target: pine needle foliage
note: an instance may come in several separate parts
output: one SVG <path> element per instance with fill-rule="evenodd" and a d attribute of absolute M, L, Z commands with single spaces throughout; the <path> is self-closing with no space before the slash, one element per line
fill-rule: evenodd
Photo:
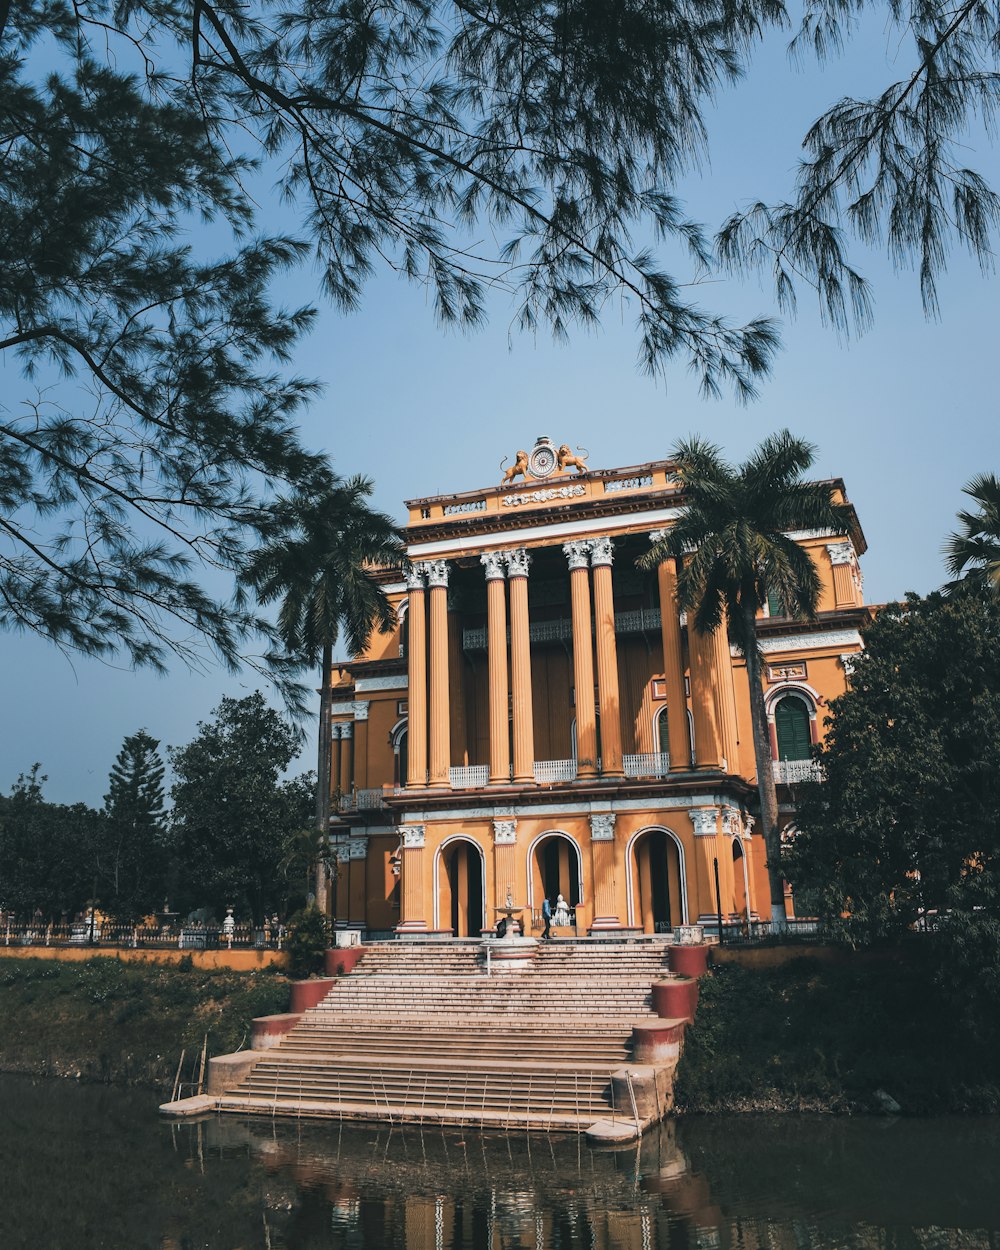
<path fill-rule="evenodd" d="M 757 638 L 758 618 L 770 590 L 776 593 L 791 614 L 807 620 L 815 617 L 821 583 L 809 553 L 788 535 L 791 531 L 820 529 L 838 533 L 850 532 L 850 509 L 833 501 L 830 483 L 804 481 L 802 476 L 813 463 L 814 447 L 783 430 L 763 441 L 744 465 L 734 466 L 726 461 L 719 447 L 699 437 L 681 442 L 672 454 L 672 478 L 684 491 L 681 516 L 637 563 L 650 569 L 667 559 L 677 560 L 677 602 L 696 631 L 709 636 L 722 628 L 746 658 L 758 790 L 767 855 L 773 922 L 782 925 L 785 913 L 777 803 L 762 687 L 762 659 Z"/>

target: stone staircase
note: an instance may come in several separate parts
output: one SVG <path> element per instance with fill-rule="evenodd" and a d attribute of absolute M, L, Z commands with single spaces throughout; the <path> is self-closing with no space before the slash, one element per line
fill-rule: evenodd
<path fill-rule="evenodd" d="M 305 1012 L 279 1045 L 265 1052 L 245 1078 L 216 1099 L 219 1110 L 255 1114 L 321 1116 L 583 1131 L 600 1118 L 631 1117 L 631 1111 L 611 1105 L 612 1073 L 629 1061 L 633 1024 L 656 1018 L 651 1005 L 651 982 L 667 973 L 664 942 L 589 942 L 564 939 L 542 944 L 535 959 L 523 971 L 487 974 L 480 943 L 372 943 L 354 972 L 338 980 L 321 1004 Z"/>

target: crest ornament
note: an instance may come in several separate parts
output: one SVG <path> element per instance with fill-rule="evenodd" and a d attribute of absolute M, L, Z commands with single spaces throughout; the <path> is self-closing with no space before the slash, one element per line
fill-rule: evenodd
<path fill-rule="evenodd" d="M 543 479 L 549 477 L 556 471 L 558 464 L 558 451 L 552 440 L 546 436 L 538 436 L 528 459 L 528 466 L 533 477 Z"/>

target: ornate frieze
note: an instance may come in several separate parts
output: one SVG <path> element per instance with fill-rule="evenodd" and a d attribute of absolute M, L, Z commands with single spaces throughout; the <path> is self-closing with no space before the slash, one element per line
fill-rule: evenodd
<path fill-rule="evenodd" d="M 605 536 L 590 540 L 591 562 L 592 566 L 596 567 L 602 565 L 612 566 L 613 562 L 613 544 L 610 537 Z"/>
<path fill-rule="evenodd" d="M 524 493 L 505 495 L 502 499 L 502 506 L 510 508 L 516 508 L 526 504 L 547 502 L 556 499 L 566 499 L 585 495 L 586 491 L 582 484 L 560 486 Z"/>
<path fill-rule="evenodd" d="M 573 570 L 582 568 L 586 569 L 589 563 L 590 543 L 584 539 L 565 543 L 562 548 L 567 559 L 569 570 Z"/>
<path fill-rule="evenodd" d="M 714 836 L 717 832 L 717 825 L 719 814 L 719 808 L 709 808 L 695 809 L 690 812 L 690 816 L 696 836 Z"/>
<path fill-rule="evenodd" d="M 498 551 L 484 552 L 480 557 L 480 562 L 485 568 L 485 576 L 487 581 L 494 580 L 503 580 L 506 576 L 506 570 L 504 558 L 504 553 Z"/>
<path fill-rule="evenodd" d="M 527 577 L 531 561 L 531 556 L 525 548 L 521 547 L 508 550 L 503 553 L 509 577 L 522 576 Z"/>
<path fill-rule="evenodd" d="M 447 587 L 449 578 L 449 564 L 444 558 L 426 562 L 424 566 L 427 576 L 428 587 Z"/>
<path fill-rule="evenodd" d="M 591 835 L 592 841 L 614 841 L 614 831 L 617 817 L 615 813 L 595 813 L 590 815 Z"/>
<path fill-rule="evenodd" d="M 400 826 L 401 841 L 404 849 L 422 849 L 425 844 L 425 827 L 422 823 L 408 826 Z"/>
<path fill-rule="evenodd" d="M 517 823 L 516 819 L 493 819 L 494 845 L 512 845 L 516 843 Z"/>

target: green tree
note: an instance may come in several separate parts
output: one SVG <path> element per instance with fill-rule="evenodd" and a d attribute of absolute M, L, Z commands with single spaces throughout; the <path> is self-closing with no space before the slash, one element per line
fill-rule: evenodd
<path fill-rule="evenodd" d="M 168 850 L 164 817 L 164 766 L 158 752 L 159 742 L 142 729 L 126 738 L 109 775 L 109 789 L 105 797 L 105 821 L 99 862 L 102 894 L 105 908 L 117 918 L 135 920 L 152 910 L 163 899 L 166 886 Z"/>
<path fill-rule="evenodd" d="M 281 869 L 283 849 L 291 833 L 310 824 L 315 779 L 308 775 L 284 781 L 280 778 L 298 752 L 299 740 L 296 730 L 256 693 L 241 699 L 223 698 L 210 721 L 199 723 L 197 736 L 185 746 L 169 750 L 174 776 L 171 819 L 182 907 L 209 906 L 220 914 L 230 903 L 259 922 L 275 908 L 284 908 Z"/>
<path fill-rule="evenodd" d="M 47 919 L 59 920 L 63 914 L 73 915 L 95 897 L 98 874 L 98 850 L 104 835 L 104 815 L 82 804 L 66 805 L 48 803 L 43 796 L 45 777 L 36 763 L 28 773 L 20 775 L 8 796 L 0 796 L 0 906 L 27 921 L 39 910 Z"/>
<path fill-rule="evenodd" d="M 807 551 L 787 535 L 791 530 L 814 529 L 850 532 L 850 508 L 834 503 L 829 484 L 804 482 L 801 475 L 813 464 L 814 447 L 784 431 L 765 439 L 746 463 L 735 467 L 726 462 L 719 447 L 698 438 L 681 442 L 672 454 L 674 479 L 684 491 L 680 518 L 638 563 L 650 569 L 668 557 L 678 560 L 677 599 L 694 629 L 705 635 L 724 628 L 746 659 L 757 783 L 767 858 L 773 925 L 784 927 L 785 912 L 777 802 L 763 693 L 762 660 L 757 637 L 757 617 L 772 590 L 792 615 L 813 620 L 821 588 L 819 575 Z"/>
<path fill-rule="evenodd" d="M 962 526 L 961 532 L 952 534 L 945 546 L 946 568 L 955 580 L 945 589 L 953 590 L 959 587 L 987 587 L 1000 592 L 1000 480 L 993 474 L 984 474 L 975 477 L 962 489 L 980 505 L 978 511 L 963 510 L 957 514 Z"/>
<path fill-rule="evenodd" d="M 929 911 L 945 915 L 940 938 L 955 956 L 955 962 L 997 998 L 1000 993 L 1000 597 L 980 591 L 947 598 L 938 594 L 886 606 L 864 631 L 865 647 L 855 661 L 849 690 L 830 704 L 831 719 L 820 761 L 824 780 L 803 788 L 793 844 L 786 848 L 786 870 L 794 885 L 808 888 L 825 918 L 853 942 L 864 943 L 899 935 Z"/>
<path fill-rule="evenodd" d="M 406 563 L 404 538 L 390 516 L 371 509 L 368 503 L 373 487 L 370 478 L 354 477 L 315 497 L 301 495 L 279 502 L 274 515 L 274 532 L 269 542 L 252 555 L 242 578 L 264 605 L 279 601 L 278 630 L 288 653 L 320 668 L 320 694 L 315 829 L 322 841 L 328 834 L 331 800 L 331 742 L 332 652 L 342 632 L 352 655 L 364 652 L 374 630 L 391 631 L 397 620 L 382 587 L 384 574 L 400 570 Z M 317 859 L 317 887 L 322 884 Z"/>

